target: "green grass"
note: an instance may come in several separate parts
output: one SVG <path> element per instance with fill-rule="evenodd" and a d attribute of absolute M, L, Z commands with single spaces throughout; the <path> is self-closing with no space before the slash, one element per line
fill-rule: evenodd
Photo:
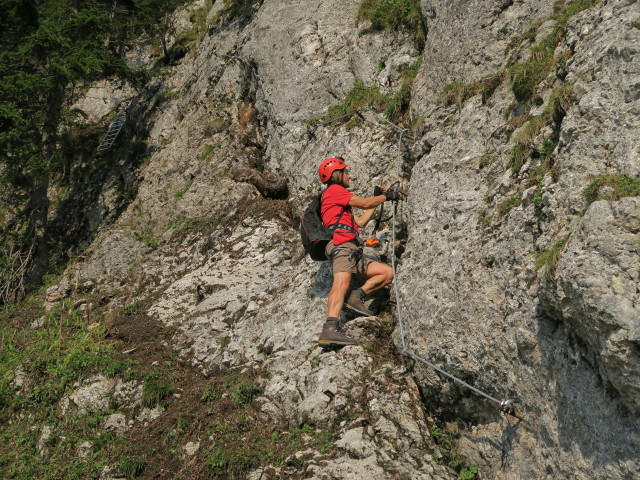
<path fill-rule="evenodd" d="M 155 251 L 158 247 L 158 239 L 154 235 L 151 229 L 147 229 L 136 236 L 136 240 L 143 243 Z"/>
<path fill-rule="evenodd" d="M 505 217 L 512 209 L 522 204 L 522 195 L 518 194 L 505 200 L 498 205 L 498 212 L 501 217 Z"/>
<path fill-rule="evenodd" d="M 640 196 L 640 178 L 630 176 L 623 174 L 612 174 L 608 175 L 602 175 L 595 177 L 587 187 L 582 191 L 588 205 L 598 200 L 618 200 L 625 197 L 634 196 Z"/>
<path fill-rule="evenodd" d="M 531 47 L 531 53 L 528 59 L 508 67 L 511 79 L 511 87 L 516 99 L 522 102 L 527 102 L 533 97 L 539 85 L 550 73 L 568 59 L 567 55 L 561 55 L 557 58 L 553 58 L 556 48 L 564 38 L 566 23 L 574 15 L 597 4 L 600 0 L 578 0 L 568 3 L 562 0 L 556 1 L 551 19 L 556 22 L 551 32 L 539 42 Z"/>
<path fill-rule="evenodd" d="M 510 160 L 509 165 L 514 173 L 518 173 L 522 166 L 535 150 L 534 141 L 545 127 L 561 121 L 572 102 L 573 94 L 573 85 L 569 83 L 565 83 L 560 86 L 555 88 L 551 93 L 548 101 L 541 115 L 532 117 L 528 116 L 524 118 L 524 122 L 513 139 L 514 145 L 509 154 Z M 553 152 L 557 144 L 557 138 L 554 134 L 552 138 L 543 140 L 542 145 L 537 149 L 541 157 L 546 160 L 550 159 Z"/>
<path fill-rule="evenodd" d="M 414 81 L 419 71 L 422 60 L 419 59 L 400 72 L 400 77 L 401 85 L 399 91 L 387 97 L 387 104 L 384 111 L 385 115 L 391 120 L 398 121 L 403 114 L 407 111 L 411 98 L 411 93 Z"/>
<path fill-rule="evenodd" d="M 356 80 L 353 87 L 346 95 L 344 100 L 341 104 L 330 107 L 325 115 L 312 119 L 309 123 L 313 125 L 333 122 L 342 118 L 346 118 L 364 108 L 370 109 L 379 113 L 384 113 L 389 120 L 399 122 L 408 108 L 410 102 L 413 83 L 421 66 L 421 58 L 400 72 L 400 89 L 395 93 L 386 95 L 380 92 L 379 86 L 367 86 L 360 80 Z"/>
<path fill-rule="evenodd" d="M 219 146 L 217 145 L 212 144 L 209 144 L 205 145 L 202 152 L 199 157 L 198 157 L 200 161 L 204 161 L 212 155 L 216 150 Z"/>
<path fill-rule="evenodd" d="M 422 19 L 422 14 L 419 0 L 363 0 L 360 5 L 358 12 L 357 19 L 359 22 L 364 21 L 370 22 L 371 26 L 360 33 L 365 34 L 375 32 L 386 31 L 393 32 L 405 29 L 414 33 L 414 39 L 419 50 L 423 50 L 426 37 L 426 33 Z"/>
<path fill-rule="evenodd" d="M 181 200 L 184 196 L 185 193 L 189 190 L 193 183 L 191 180 L 184 185 L 182 189 L 175 193 L 174 198 L 176 200 Z"/>
<path fill-rule="evenodd" d="M 122 473 L 127 479 L 131 479 L 136 478 L 140 476 L 145 472 L 146 468 L 146 462 L 142 460 L 137 459 L 133 459 L 129 457 L 125 457 L 119 461 L 119 468 Z"/>
<path fill-rule="evenodd" d="M 232 397 L 234 402 L 240 405 L 246 405 L 250 404 L 253 399 L 258 395 L 262 393 L 264 389 L 251 381 L 246 380 L 242 381 L 235 386 Z"/>
<path fill-rule="evenodd" d="M 500 85 L 505 77 L 506 71 L 502 71 L 497 73 L 484 76 L 479 80 L 473 81 L 468 83 L 456 82 L 445 86 L 438 95 L 437 102 L 444 105 L 450 105 L 455 104 L 460 106 L 469 99 L 480 94 L 484 104 L 489 99 Z"/>
<path fill-rule="evenodd" d="M 360 108 L 369 108 L 376 111 L 384 111 L 387 105 L 388 100 L 386 96 L 382 94 L 377 86 L 367 86 L 360 80 L 356 80 L 352 89 L 346 95 L 344 100 L 341 104 L 330 107 L 325 115 L 311 121 L 311 123 L 322 123 L 335 121 L 339 119 L 355 112 Z"/>
<path fill-rule="evenodd" d="M 548 249 L 540 253 L 537 258 L 535 264 L 535 269 L 538 270 L 546 266 L 546 274 L 549 279 L 555 278 L 555 273 L 563 251 L 569 237 L 568 235 L 555 243 Z"/>
<path fill-rule="evenodd" d="M 72 391 L 76 382 L 98 373 L 112 374 L 129 366 L 115 361 L 117 352 L 112 344 L 105 340 L 105 328 L 88 329 L 88 322 L 83 313 L 73 309 L 72 300 L 61 301 L 48 313 L 43 312 L 44 288 L 23 301 L 0 308 L 0 431 L 0 478 L 30 479 L 35 478 L 63 478 L 73 480 L 97 478 L 106 461 L 105 449 L 120 444 L 113 434 L 102 430 L 102 423 L 107 412 L 100 412 L 61 419 L 58 407 L 60 399 Z M 45 459 L 39 454 L 37 444 L 43 424 L 52 426 L 54 434 L 46 444 L 50 455 Z M 75 453 L 77 446 L 84 440 L 90 440 L 93 446 L 92 459 L 79 459 Z M 18 366 L 27 377 L 21 388 L 11 384 Z M 37 329 L 24 327 L 44 314 L 45 318 L 43 326 Z"/>
<path fill-rule="evenodd" d="M 156 371 L 149 373 L 146 379 L 144 385 L 141 400 L 143 405 L 150 408 L 158 407 L 162 407 L 162 402 L 170 396 L 172 392 L 172 386 L 169 384 L 160 382 L 160 374 Z"/>
<path fill-rule="evenodd" d="M 561 0 L 555 2 L 554 12 L 550 18 L 555 24 L 551 33 L 530 48 L 530 55 L 526 60 L 512 64 L 505 70 L 484 76 L 480 79 L 466 83 L 456 82 L 445 86 L 439 94 L 438 99 L 439 104 L 449 105 L 456 104 L 460 106 L 469 99 L 481 93 L 483 103 L 487 101 L 504 80 L 510 78 L 511 88 L 517 100 L 524 103 L 528 102 L 532 99 L 540 84 L 550 73 L 564 64 L 570 56 L 570 52 L 565 52 L 554 58 L 555 49 L 565 37 L 565 29 L 567 21 L 574 15 L 597 4 L 600 0 L 577 0 L 569 3 Z M 509 50 L 525 41 L 531 41 L 535 39 L 538 27 L 545 22 L 537 21 L 525 32 L 519 36 L 514 36 L 506 49 Z"/>

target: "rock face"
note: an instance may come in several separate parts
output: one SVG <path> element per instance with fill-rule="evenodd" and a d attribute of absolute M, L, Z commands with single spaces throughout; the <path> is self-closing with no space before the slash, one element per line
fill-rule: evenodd
<path fill-rule="evenodd" d="M 472 82 L 526 60 L 535 44 L 558 24 L 552 0 L 523 2 L 485 0 L 420 2 L 428 36 L 422 54 L 408 32 L 361 35 L 355 21 L 358 3 L 338 1 L 267 0 L 254 3 L 251 17 L 223 21 L 205 36 L 197 50 L 144 87 L 130 103 L 128 116 L 148 133 L 149 157 L 139 168 L 136 196 L 114 226 L 103 229 L 83 260 L 67 270 L 76 285 L 92 280 L 96 292 L 109 294 L 114 308 L 131 301 L 129 292 L 144 291 L 153 300 L 146 313 L 176 328 L 171 343 L 184 359 L 207 372 L 219 367 L 267 370 L 269 377 L 258 403 L 265 419 L 336 429 L 338 437 L 332 458 L 315 451 L 302 451 L 284 467 L 266 467 L 265 478 L 456 478 L 454 471 L 438 462 L 439 453 L 423 416 L 422 402 L 459 434 L 457 448 L 488 478 L 630 478 L 638 469 L 640 390 L 639 242 L 640 204 L 637 197 L 587 204 L 582 193 L 592 176 L 607 173 L 637 176 L 640 169 L 640 7 L 637 1 L 603 1 L 570 17 L 554 54 L 567 60 L 540 80 L 531 102 L 516 101 L 508 80 L 503 80 L 489 96 L 479 94 L 449 105 L 437 99 L 444 87 L 455 82 Z M 400 360 L 376 361 L 376 354 L 359 345 L 324 354 L 314 343 L 325 319 L 327 269 L 305 257 L 297 234 L 297 216 L 319 187 L 315 168 L 324 157 L 344 155 L 355 178 L 352 191 L 367 197 L 373 185 L 401 180 L 409 195 L 396 211 L 403 252 L 397 275 L 398 299 L 409 349 L 498 399 L 514 398 L 527 419 L 523 424 L 500 414 L 492 403 L 439 376 L 418 361 L 413 379 L 404 376 Z M 422 57 L 422 64 L 414 83 L 407 122 L 418 126 L 405 134 L 367 111 L 356 129 L 341 122 L 311 127 L 307 122 L 340 102 L 358 79 L 389 94 L 400 90 L 401 71 Z M 521 113 L 542 116 L 554 89 L 570 82 L 573 92 L 546 127 L 535 133 L 528 143 L 553 145 L 552 157 L 533 147 L 520 167 L 509 164 L 519 126 L 511 122 Z M 376 317 L 349 322 L 348 331 L 366 344 L 389 334 Z M 535 266 L 539 255 L 563 238 L 567 242 L 555 268 Z M 539 171 L 546 157 L 558 167 Z M 83 389 L 71 399 L 82 408 Z M 270 190 L 251 178 L 279 185 Z M 113 428 L 126 428 L 120 417 Z M 397 328 L 393 340 L 403 345 Z M 346 419 L 349 410 L 361 416 Z M 101 92 L 106 82 L 89 91 Z M 537 30 L 525 37 L 532 23 Z"/>

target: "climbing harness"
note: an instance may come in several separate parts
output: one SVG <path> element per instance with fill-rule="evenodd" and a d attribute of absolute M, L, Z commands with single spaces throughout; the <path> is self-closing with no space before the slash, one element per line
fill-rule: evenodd
<path fill-rule="evenodd" d="M 488 400 L 495 403 L 500 411 L 506 414 L 514 417 L 521 421 L 524 420 L 524 415 L 520 412 L 515 410 L 512 400 L 500 400 L 482 391 L 430 362 L 417 354 L 410 349 L 407 340 L 401 308 L 401 304 L 397 280 L 394 283 L 395 303 L 397 312 L 396 316 L 400 332 L 402 347 L 402 354 L 420 362 Z M 366 108 L 359 108 L 337 119 L 315 125 L 322 126 L 336 122 L 351 116 L 356 113 L 360 115 L 363 120 L 379 127 L 384 128 L 384 126 L 372 121 L 363 118 L 360 112 L 365 111 L 371 114 L 380 120 L 398 131 L 396 176 L 398 180 L 392 188 L 399 189 L 399 185 L 401 180 L 401 160 L 402 140 L 407 130 L 399 127 L 370 109 Z M 392 207 L 392 237 L 391 242 L 392 248 L 391 261 L 394 278 L 397 279 L 396 269 L 396 220 L 397 200 Z"/>

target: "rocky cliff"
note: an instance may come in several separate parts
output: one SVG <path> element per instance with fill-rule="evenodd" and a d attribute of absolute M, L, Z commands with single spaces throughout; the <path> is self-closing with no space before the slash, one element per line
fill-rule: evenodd
<path fill-rule="evenodd" d="M 640 390 L 640 196 L 640 4 L 635 0 L 597 1 L 421 0 L 419 22 L 396 29 L 375 28 L 375 20 L 362 14 L 361 2 L 267 0 L 250 2 L 199 2 L 176 12 L 176 41 L 205 15 L 208 28 L 140 90 L 110 81 L 97 84 L 69 102 L 91 122 L 126 108 L 128 122 L 112 150 L 99 191 L 83 214 L 93 242 L 48 291 L 47 308 L 84 311 L 84 322 L 119 344 L 120 361 L 136 362 L 146 377 L 90 371 L 65 392 L 46 426 L 37 425 L 39 452 L 45 459 L 72 420 L 90 412 L 106 412 L 97 425 L 138 449 L 138 458 L 147 458 L 145 470 L 109 458 L 99 478 L 144 475 L 155 478 L 500 478 L 630 479 L 638 469 Z M 351 190 L 367 197 L 372 187 L 399 181 L 406 195 L 396 210 L 396 245 L 391 248 L 391 221 L 386 221 L 387 243 L 367 253 L 388 259 L 394 249 L 399 256 L 395 291 L 377 299 L 380 315 L 348 321 L 346 328 L 361 344 L 325 352 L 314 344 L 323 322 L 331 276 L 327 266 L 305 257 L 297 230 L 298 215 L 320 187 L 315 174 L 319 161 L 335 154 L 345 157 L 355 178 Z M 400 352 L 405 348 L 497 399 L 512 399 L 525 418 L 522 422 L 499 411 L 494 403 Z M 144 395 L 163 373 L 171 372 L 173 388 L 161 407 Z M 126 54 L 129 62 L 150 66 L 158 59 L 146 45 L 137 45 Z M 35 387 L 18 367 L 14 384 L 18 395 L 31 395 Z M 146 144 L 145 159 L 130 163 L 126 146 L 142 139 Z M 30 325 L 36 331 L 55 328 L 51 314 Z M 97 455 L 99 442 L 91 438 L 85 448 Z M 149 439 L 162 439 L 155 448 L 145 448 Z M 278 454 L 267 455 L 267 439 Z"/>

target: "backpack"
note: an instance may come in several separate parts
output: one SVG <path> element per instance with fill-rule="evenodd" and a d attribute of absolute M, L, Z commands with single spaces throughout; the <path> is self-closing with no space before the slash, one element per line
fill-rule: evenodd
<path fill-rule="evenodd" d="M 333 237 L 333 230 L 338 224 L 345 210 L 344 207 L 337 222 L 330 227 L 325 226 L 322 221 L 320 211 L 322 196 L 324 192 L 319 193 L 306 208 L 301 218 L 300 231 L 302 242 L 306 253 L 310 255 L 311 259 L 317 261 L 326 261 L 325 250 L 328 243 Z"/>

